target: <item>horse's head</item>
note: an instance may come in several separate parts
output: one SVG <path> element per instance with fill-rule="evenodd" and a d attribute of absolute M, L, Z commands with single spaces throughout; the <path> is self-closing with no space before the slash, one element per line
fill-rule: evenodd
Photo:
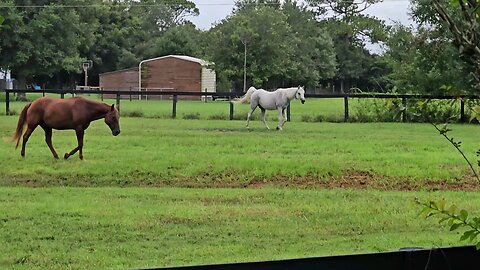
<path fill-rule="evenodd" d="M 120 117 L 117 109 L 112 103 L 110 110 L 105 116 L 105 122 L 109 127 L 111 129 L 113 137 L 114 136 L 116 136 L 121 133 L 120 132 L 119 117 Z"/>
<path fill-rule="evenodd" d="M 305 91 L 303 86 L 298 86 L 295 96 L 295 98 L 300 100 L 303 105 L 305 102 Z"/>

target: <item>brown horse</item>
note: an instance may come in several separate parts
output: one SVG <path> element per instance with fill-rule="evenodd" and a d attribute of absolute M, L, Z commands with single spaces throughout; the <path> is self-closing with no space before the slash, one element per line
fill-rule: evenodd
<path fill-rule="evenodd" d="M 79 97 L 67 99 L 55 99 L 48 97 L 42 97 L 25 106 L 20 115 L 16 131 L 13 137 L 14 142 L 16 139 L 16 149 L 18 148 L 19 142 L 25 125 L 27 125 L 26 131 L 23 135 L 23 140 L 21 156 L 25 158 L 25 146 L 30 136 L 39 124 L 45 132 L 45 140 L 54 157 L 58 160 L 58 155 L 52 145 L 52 129 L 62 130 L 69 129 L 75 130 L 78 142 L 78 146 L 68 153 L 65 153 L 64 158 L 66 159 L 72 155 L 79 151 L 79 156 L 83 161 L 83 144 L 84 132 L 88 127 L 92 121 L 104 118 L 106 123 L 112 131 L 112 135 L 116 136 L 120 133 L 119 118 L 119 113 L 115 106 Z"/>

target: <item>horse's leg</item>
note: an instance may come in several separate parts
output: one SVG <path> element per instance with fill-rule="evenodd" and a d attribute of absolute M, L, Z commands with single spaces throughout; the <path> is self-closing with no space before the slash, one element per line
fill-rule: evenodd
<path fill-rule="evenodd" d="M 261 108 L 262 120 L 264 125 L 268 130 L 269 128 L 266 122 L 266 110 L 263 108 Z"/>
<path fill-rule="evenodd" d="M 283 112 L 282 114 L 283 109 L 282 107 L 278 107 L 278 118 L 279 122 L 277 128 L 277 130 L 282 130 L 283 122 Z"/>
<path fill-rule="evenodd" d="M 283 119 L 282 126 L 282 128 L 287 121 L 286 110 L 286 109 L 287 108 L 283 108 L 282 111 Z"/>
<path fill-rule="evenodd" d="M 54 157 L 54 158 L 58 159 L 59 158 L 57 153 L 52 144 L 52 128 L 49 127 L 45 125 L 41 125 L 45 132 L 45 140 L 48 146 Z"/>
<path fill-rule="evenodd" d="M 83 144 L 84 130 L 82 129 L 75 129 L 77 138 L 78 146 L 68 153 L 65 153 L 64 158 L 67 159 L 78 151 L 79 151 L 79 157 L 82 161 L 83 159 Z"/>
<path fill-rule="evenodd" d="M 27 143 L 30 136 L 33 132 L 37 126 L 38 125 L 28 125 L 27 128 L 26 132 L 24 133 L 23 138 L 21 154 L 22 157 L 25 157 L 25 148 Z"/>
<path fill-rule="evenodd" d="M 257 106 L 258 105 L 254 105 L 252 104 L 248 113 L 247 118 L 246 127 L 249 128 L 249 125 L 250 119 Z"/>

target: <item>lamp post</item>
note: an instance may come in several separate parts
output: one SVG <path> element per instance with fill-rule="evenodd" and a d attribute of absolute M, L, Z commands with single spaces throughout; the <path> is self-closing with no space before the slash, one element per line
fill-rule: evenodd
<path fill-rule="evenodd" d="M 247 91 L 246 90 L 246 72 L 247 54 L 247 44 L 250 40 L 251 36 L 250 37 L 249 33 L 244 33 L 243 38 L 242 36 L 241 42 L 243 43 L 244 47 L 244 70 L 243 87 L 243 92 Z"/>

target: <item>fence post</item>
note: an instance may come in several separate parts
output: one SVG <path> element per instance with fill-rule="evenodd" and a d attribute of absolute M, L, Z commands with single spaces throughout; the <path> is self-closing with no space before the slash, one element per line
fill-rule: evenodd
<path fill-rule="evenodd" d="M 172 118 L 176 119 L 174 118 L 176 118 L 177 108 L 176 109 L 177 105 L 177 95 L 173 95 L 173 101 L 172 114 Z"/>
<path fill-rule="evenodd" d="M 460 106 L 461 104 L 460 111 L 461 109 L 460 114 L 460 119 L 461 123 L 465 123 L 465 101 L 463 97 L 461 97 L 460 100 Z"/>
<path fill-rule="evenodd" d="M 62 92 L 60 94 L 60 98 L 63 99 L 64 99 L 64 94 L 66 93 Z"/>
<path fill-rule="evenodd" d="M 6 94 L 6 115 L 9 115 L 10 113 L 10 94 L 7 88 L 5 92 Z"/>
<path fill-rule="evenodd" d="M 233 120 L 234 118 L 234 105 L 231 99 L 231 97 L 229 97 L 229 102 L 230 100 L 229 105 L 230 108 L 229 113 L 229 120 Z"/>
<path fill-rule="evenodd" d="M 120 93 L 117 92 L 116 95 L 116 104 L 119 111 L 120 111 Z"/>
<path fill-rule="evenodd" d="M 404 96 L 402 99 L 402 122 L 406 122 L 407 114 L 407 106 L 406 99 Z"/>
<path fill-rule="evenodd" d="M 290 105 L 290 101 L 287 107 L 287 113 L 286 111 L 287 117 L 287 122 L 290 122 L 291 120 L 291 116 Z"/>
<path fill-rule="evenodd" d="M 349 113 L 348 100 L 348 96 L 344 96 L 344 122 L 348 122 L 349 120 Z"/>

